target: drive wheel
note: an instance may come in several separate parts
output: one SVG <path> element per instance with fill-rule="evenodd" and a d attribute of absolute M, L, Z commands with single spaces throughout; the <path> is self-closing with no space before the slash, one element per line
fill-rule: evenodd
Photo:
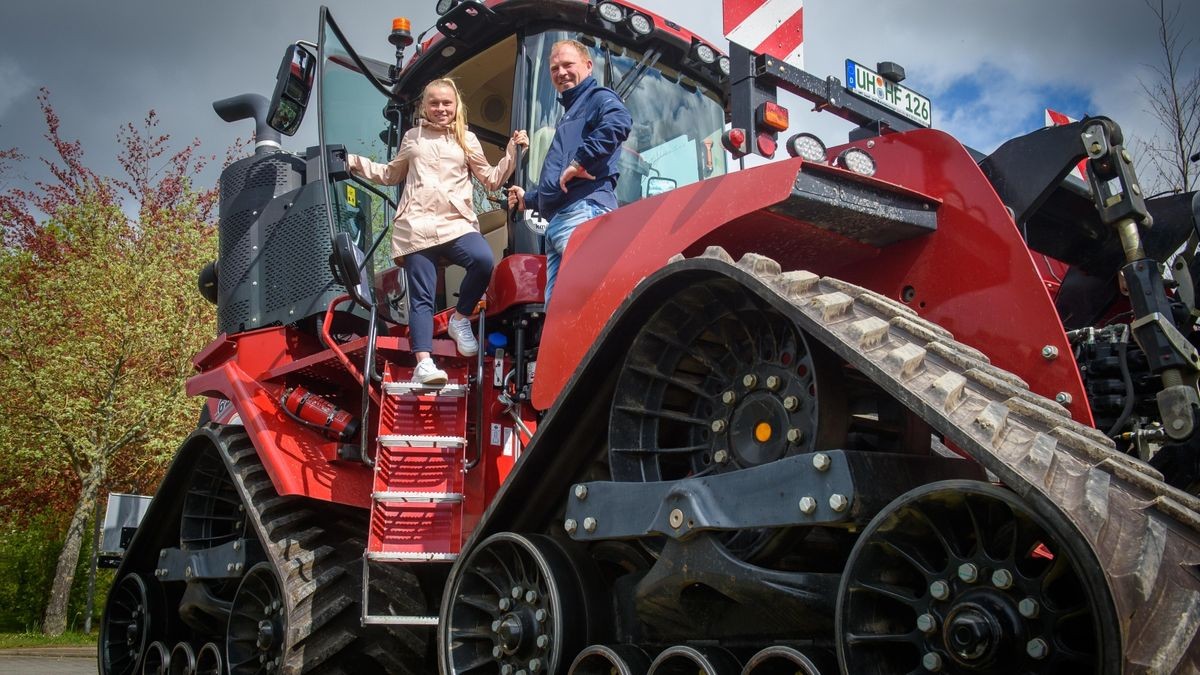
<path fill-rule="evenodd" d="M 271 564 L 263 562 L 253 566 L 243 579 L 233 599 L 227 635 L 227 656 L 230 675 L 245 675 L 276 672 L 281 664 L 287 628 L 286 607 L 278 579 Z"/>
<path fill-rule="evenodd" d="M 137 574 L 128 574 L 112 589 L 99 641 L 104 671 L 110 675 L 126 675 L 137 672 L 137 668 L 148 643 L 152 626 L 152 609 L 149 589 L 145 581 Z"/>
<path fill-rule="evenodd" d="M 441 645 L 444 673 L 556 673 L 563 669 L 587 643 L 589 623 L 596 619 L 589 616 L 579 570 L 564 550 L 549 537 L 502 532 L 492 536 L 478 545 L 453 579 L 442 615 Z"/>
<path fill-rule="evenodd" d="M 897 498 L 868 525 L 852 552 L 839 591 L 837 618 L 838 655 L 844 672 L 867 674 L 927 672 L 1006 674 L 1013 673 L 1113 673 L 1115 636 L 1107 634 L 1117 625 L 1104 581 L 1088 575 L 1098 566 L 1069 523 L 1037 514 L 1008 489 L 973 481 L 946 481 L 923 486 Z"/>

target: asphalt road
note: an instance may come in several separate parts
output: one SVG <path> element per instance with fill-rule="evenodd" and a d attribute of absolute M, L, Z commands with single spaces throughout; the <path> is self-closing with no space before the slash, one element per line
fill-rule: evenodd
<path fill-rule="evenodd" d="M 0 652 L 0 675 L 93 675 L 97 673 L 95 654 L 85 656 L 54 654 L 43 654 L 31 655 L 27 653 L 15 654 Z"/>

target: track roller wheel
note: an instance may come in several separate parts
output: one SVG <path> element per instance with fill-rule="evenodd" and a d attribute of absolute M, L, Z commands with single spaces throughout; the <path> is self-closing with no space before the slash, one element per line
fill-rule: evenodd
<path fill-rule="evenodd" d="M 204 644 L 196 656 L 195 675 L 224 675 L 222 654 L 220 648 L 214 643 L 211 642 Z"/>
<path fill-rule="evenodd" d="M 276 672 L 281 662 L 287 627 L 284 600 L 276 573 L 271 563 L 259 563 L 250 569 L 239 586 L 233 602 L 227 636 L 227 652 L 230 675 L 246 675 Z"/>
<path fill-rule="evenodd" d="M 853 550 L 840 586 L 837 610 L 837 644 L 843 671 L 862 675 L 921 672 L 1006 674 L 1019 673 L 1116 673 L 1114 654 L 1118 639 L 1105 633 L 1117 625 L 1102 577 L 1093 577 L 1099 567 L 1075 530 L 1064 520 L 1035 513 L 1010 490 L 975 481 L 947 481 L 925 485 L 897 498 L 867 526 Z"/>
<path fill-rule="evenodd" d="M 131 675 L 136 673 L 143 653 L 147 648 L 153 624 L 150 590 L 146 582 L 137 574 L 128 574 L 122 578 L 112 590 L 108 610 L 105 615 L 99 640 L 99 646 L 105 671 L 111 675 Z"/>
<path fill-rule="evenodd" d="M 443 672 L 457 674 L 478 672 L 511 675 L 522 671 L 529 674 L 564 672 L 565 666 L 586 643 L 590 618 L 578 568 L 565 551 L 549 537 L 501 532 L 490 537 L 478 545 L 453 579 L 442 614 L 441 641 Z"/>
<path fill-rule="evenodd" d="M 166 675 L 170 659 L 170 655 L 165 645 L 161 642 L 156 641 L 150 644 L 142 660 L 142 664 L 141 675 Z"/>
<path fill-rule="evenodd" d="M 660 653 L 653 661 L 647 675 L 729 675 L 738 675 L 741 671 L 741 666 L 735 657 L 727 651 L 718 647 L 695 647 L 684 645 L 677 645 L 669 648 Z"/>
<path fill-rule="evenodd" d="M 193 649 L 189 643 L 185 642 L 178 642 L 171 651 L 167 672 L 168 675 L 193 675 L 196 671 L 196 657 Z"/>
<path fill-rule="evenodd" d="M 619 644 L 617 645 L 592 645 L 584 650 L 576 657 L 569 670 L 567 675 L 643 675 L 648 671 L 651 661 L 642 649 L 634 645 Z"/>
<path fill-rule="evenodd" d="M 823 675 L 830 675 L 836 672 L 836 665 L 832 665 L 832 660 L 826 655 L 809 655 L 786 645 L 773 645 L 754 654 L 743 669 L 742 675 Z"/>

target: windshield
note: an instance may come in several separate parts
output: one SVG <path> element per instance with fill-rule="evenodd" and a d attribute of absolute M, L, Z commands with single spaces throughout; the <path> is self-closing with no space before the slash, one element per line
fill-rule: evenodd
<path fill-rule="evenodd" d="M 620 176 L 616 195 L 621 205 L 669 189 L 727 173 L 726 157 L 719 142 L 725 119 L 719 96 L 672 70 L 662 67 L 650 67 L 625 99 L 633 119 L 633 127 L 619 160 Z M 528 37 L 527 50 L 531 60 L 530 113 L 530 183 L 536 183 L 558 119 L 562 112 L 549 76 L 549 58 L 552 45 L 561 39 L 575 39 L 587 44 L 592 53 L 593 76 L 602 85 L 614 88 L 637 66 L 644 54 L 583 34 L 564 31 L 551 31 Z"/>

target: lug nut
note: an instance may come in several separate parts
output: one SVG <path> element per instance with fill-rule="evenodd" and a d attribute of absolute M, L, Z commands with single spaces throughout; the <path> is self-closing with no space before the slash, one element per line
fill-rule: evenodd
<path fill-rule="evenodd" d="M 794 412 L 798 409 L 800 404 L 799 399 L 795 396 L 790 395 L 784 397 L 783 402 L 785 409 L 789 412 Z"/>
<path fill-rule="evenodd" d="M 786 437 L 789 442 L 795 444 L 801 442 L 803 439 L 804 435 L 802 430 L 795 428 L 793 428 L 788 430 Z"/>
<path fill-rule="evenodd" d="M 942 658 L 939 654 L 932 652 L 928 652 L 922 658 L 922 666 L 928 671 L 933 672 L 937 672 L 941 671 L 943 665 Z"/>
<path fill-rule="evenodd" d="M 539 635 L 536 640 L 536 644 L 539 649 L 545 649 L 549 646 L 550 640 L 547 635 Z"/>
<path fill-rule="evenodd" d="M 494 646 L 492 650 L 492 654 L 493 658 L 500 658 L 502 654 L 502 649 L 498 646 Z"/>
<path fill-rule="evenodd" d="M 829 497 L 829 505 L 832 510 L 839 513 L 845 511 L 849 505 L 848 498 L 844 495 L 835 493 Z"/>
<path fill-rule="evenodd" d="M 497 619 L 493 621 L 491 625 L 491 629 L 493 633 L 498 633 L 502 625 L 501 621 Z"/>
<path fill-rule="evenodd" d="M 1036 600 L 1027 597 L 1021 600 L 1018 604 L 1018 610 L 1021 615 L 1028 619 L 1034 619 L 1040 614 L 1040 607 Z"/>
<path fill-rule="evenodd" d="M 727 451 L 723 449 L 722 450 L 718 450 L 714 453 L 713 460 L 718 464 L 724 464 L 728 462 L 729 456 Z"/>
<path fill-rule="evenodd" d="M 1059 354 L 1057 347 L 1051 345 L 1047 345 L 1042 348 L 1041 354 L 1044 359 L 1050 361 L 1055 360 Z"/>
<path fill-rule="evenodd" d="M 538 598 L 537 591 L 531 590 L 525 593 L 525 602 L 529 604 L 533 604 L 537 602 Z"/>
<path fill-rule="evenodd" d="M 756 375 L 752 374 L 748 374 L 743 377 L 742 383 L 745 387 L 749 389 L 754 388 L 757 384 L 757 379 Z"/>
<path fill-rule="evenodd" d="M 569 535 L 573 535 L 577 531 L 578 525 L 577 521 L 574 519 L 566 519 L 564 522 L 564 529 Z"/>
<path fill-rule="evenodd" d="M 733 391 L 725 391 L 722 395 L 722 402 L 727 405 L 731 405 L 735 404 L 737 400 L 737 394 Z"/>
<path fill-rule="evenodd" d="M 949 598 L 950 592 L 950 587 L 945 581 L 937 580 L 930 585 L 930 593 L 936 600 L 943 601 Z"/>
<path fill-rule="evenodd" d="M 515 600 L 519 600 L 524 593 L 524 589 L 519 586 L 514 586 L 511 590 L 511 597 Z"/>
<path fill-rule="evenodd" d="M 958 577 L 963 581 L 967 583 L 974 583 L 978 580 L 979 572 L 977 566 L 971 563 L 962 563 L 958 569 Z"/>
<path fill-rule="evenodd" d="M 813 456 L 812 461 L 814 468 L 822 472 L 826 471 L 830 468 L 831 462 L 829 456 L 824 453 L 818 453 Z"/>
<path fill-rule="evenodd" d="M 586 517 L 583 522 L 583 526 L 585 531 L 589 533 L 594 533 L 597 527 L 597 520 L 593 517 Z"/>
<path fill-rule="evenodd" d="M 501 675 L 512 675 L 513 669 L 510 664 L 502 664 L 500 671 Z"/>
<path fill-rule="evenodd" d="M 810 515 L 815 512 L 817 505 L 816 500 L 810 496 L 805 496 L 800 499 L 799 504 L 799 508 L 802 513 L 806 515 Z"/>
<path fill-rule="evenodd" d="M 507 612 L 512 606 L 511 600 L 508 598 L 501 598 L 498 603 L 498 606 L 501 611 Z"/>
<path fill-rule="evenodd" d="M 766 378 L 766 385 L 769 390 L 775 391 L 779 389 L 781 385 L 781 381 L 779 377 L 773 375 Z"/>
<path fill-rule="evenodd" d="M 1003 590 L 1007 590 L 1013 585 L 1014 579 L 1012 573 L 1006 569 L 996 569 L 992 575 L 992 584 L 997 588 Z"/>
<path fill-rule="evenodd" d="M 577 499 L 581 501 L 586 500 L 588 493 L 588 489 L 586 485 L 579 484 L 575 486 L 574 490 L 574 494 Z"/>
<path fill-rule="evenodd" d="M 538 672 L 541 667 L 541 663 L 540 659 L 535 658 L 530 660 L 528 667 L 530 672 Z"/>
<path fill-rule="evenodd" d="M 931 634 L 936 630 L 937 624 L 936 619 L 932 614 L 924 613 L 917 617 L 917 628 L 926 634 Z"/>
<path fill-rule="evenodd" d="M 548 617 L 548 613 L 546 609 L 540 609 L 535 612 L 535 620 L 540 623 L 544 622 Z"/>
<path fill-rule="evenodd" d="M 1048 644 L 1041 638 L 1035 638 L 1027 642 L 1026 649 L 1026 653 L 1032 658 L 1038 660 L 1044 659 L 1048 655 L 1049 649 Z"/>
<path fill-rule="evenodd" d="M 717 419 L 712 421 L 711 426 L 710 424 L 712 432 L 720 433 L 724 431 L 726 427 L 726 422 L 722 419 Z"/>

